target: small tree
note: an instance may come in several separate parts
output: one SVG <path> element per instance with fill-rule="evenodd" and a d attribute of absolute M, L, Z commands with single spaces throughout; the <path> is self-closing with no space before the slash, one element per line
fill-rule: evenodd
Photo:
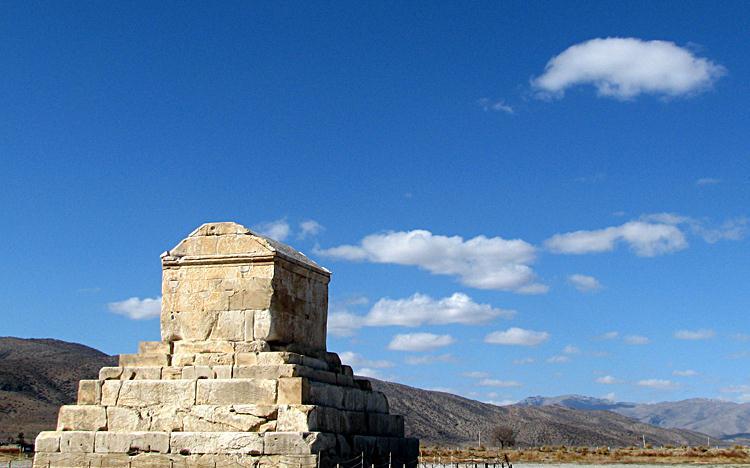
<path fill-rule="evenodd" d="M 498 425 L 491 429 L 489 438 L 490 442 L 497 446 L 504 448 L 514 446 L 516 442 L 516 437 L 517 433 L 512 427 L 504 425 Z"/>

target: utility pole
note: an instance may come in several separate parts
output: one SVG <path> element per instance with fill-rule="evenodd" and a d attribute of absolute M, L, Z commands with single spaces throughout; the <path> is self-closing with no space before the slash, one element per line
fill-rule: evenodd
<path fill-rule="evenodd" d="M 644 450 L 646 447 L 646 441 L 645 434 L 642 435 L 643 445 Z"/>
<path fill-rule="evenodd" d="M 481 440 L 481 432 L 482 434 L 481 428 L 478 433 L 478 448 L 481 448 L 482 445 Z"/>

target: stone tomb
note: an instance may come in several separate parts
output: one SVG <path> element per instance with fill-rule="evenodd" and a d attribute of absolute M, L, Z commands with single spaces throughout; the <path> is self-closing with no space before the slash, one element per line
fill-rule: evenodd
<path fill-rule="evenodd" d="M 419 440 L 404 437 L 404 418 L 389 413 L 388 401 L 382 393 L 373 391 L 368 380 L 357 378 L 335 353 L 326 352 L 327 293 L 330 273 L 290 247 L 254 233 L 236 223 L 209 223 L 202 226 L 161 257 L 163 270 L 161 324 L 161 342 L 141 342 L 138 354 L 121 355 L 118 367 L 102 367 L 97 380 L 80 381 L 77 404 L 61 407 L 56 431 L 43 432 L 37 437 L 34 467 L 231 467 L 258 466 L 323 467 L 381 464 L 391 461 L 393 466 L 416 465 Z"/>

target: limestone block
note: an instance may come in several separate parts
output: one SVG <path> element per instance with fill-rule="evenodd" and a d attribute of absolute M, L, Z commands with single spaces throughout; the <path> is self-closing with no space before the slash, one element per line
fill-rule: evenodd
<path fill-rule="evenodd" d="M 196 354 L 179 354 L 177 355 L 172 355 L 172 366 L 177 367 L 182 367 L 187 366 L 194 365 L 195 359 Z"/>
<path fill-rule="evenodd" d="M 324 360 L 323 360 L 308 356 L 301 356 L 302 360 L 301 364 L 307 367 L 311 367 L 311 368 L 324 371 L 328 371 L 329 369 L 328 363 Z"/>
<path fill-rule="evenodd" d="M 229 365 L 217 365 L 212 367 L 213 374 L 213 378 L 218 379 L 231 379 L 233 376 L 233 366 Z"/>
<path fill-rule="evenodd" d="M 167 354 L 121 354 L 119 357 L 119 367 L 141 367 L 146 366 L 157 367 L 168 366 L 169 364 L 168 360 L 170 356 Z"/>
<path fill-rule="evenodd" d="M 162 380 L 177 380 L 182 378 L 183 369 L 179 367 L 163 367 L 161 377 Z"/>
<path fill-rule="evenodd" d="M 399 415 L 394 415 L 378 413 L 367 413 L 367 424 L 368 434 L 381 436 L 394 437 L 403 437 L 404 429 L 403 417 Z"/>
<path fill-rule="evenodd" d="M 313 389 L 314 386 L 305 378 L 294 377 L 292 378 L 280 378 L 278 381 L 278 404 L 305 404 L 310 402 Z"/>
<path fill-rule="evenodd" d="M 215 404 L 219 405 L 260 403 L 261 404 L 272 404 L 276 402 L 276 396 L 277 392 L 276 381 L 271 380 L 251 379 L 234 379 L 230 380 L 218 379 L 212 380 L 201 380 L 197 381 L 197 404 Z"/>
<path fill-rule="evenodd" d="M 213 372 L 210 366 L 204 365 L 194 365 L 192 366 L 187 366 L 182 369 L 182 379 L 192 380 L 213 378 Z"/>
<path fill-rule="evenodd" d="M 94 453 L 94 448 L 95 432 L 87 431 L 68 431 L 62 433 L 60 437 L 60 452 L 65 453 Z"/>
<path fill-rule="evenodd" d="M 338 378 L 341 374 L 334 374 L 336 373 L 321 370 L 317 370 L 309 367 L 303 366 L 299 366 L 297 373 L 300 376 L 306 377 L 310 379 L 315 381 L 328 383 L 334 385 L 338 385 Z"/>
<path fill-rule="evenodd" d="M 139 366 L 137 367 L 123 367 L 121 377 L 122 380 L 160 380 L 163 367 L 153 366 Z"/>
<path fill-rule="evenodd" d="M 100 453 L 156 452 L 161 453 L 169 453 L 170 438 L 169 434 L 160 432 L 97 432 L 95 438 L 95 452 Z"/>
<path fill-rule="evenodd" d="M 78 405 L 96 405 L 100 403 L 101 399 L 101 382 L 98 380 L 81 380 L 78 387 L 77 402 Z"/>
<path fill-rule="evenodd" d="M 99 380 L 119 380 L 122 374 L 123 368 L 121 367 L 102 367 L 99 372 Z"/>
<path fill-rule="evenodd" d="M 335 448 L 336 444 L 336 435 L 316 432 L 306 433 L 270 432 L 263 434 L 264 442 L 264 454 L 271 455 L 293 455 L 314 454 Z"/>
<path fill-rule="evenodd" d="M 385 413 L 389 413 L 389 407 L 387 399 L 385 395 L 381 392 L 375 391 L 370 392 L 364 392 L 365 398 L 365 407 L 366 411 L 370 412 Z"/>
<path fill-rule="evenodd" d="M 234 343 L 234 349 L 236 353 L 253 353 L 270 352 L 270 347 L 267 341 L 261 340 L 255 340 L 251 341 L 239 342 Z"/>
<path fill-rule="evenodd" d="M 309 405 L 285 405 L 279 407 L 277 423 L 277 430 L 280 432 L 309 432 L 318 429 L 318 425 L 315 420 L 315 406 Z"/>
<path fill-rule="evenodd" d="M 229 310 L 218 312 L 218 319 L 215 328 L 209 333 L 209 339 L 214 340 L 241 341 L 245 340 L 245 325 L 246 314 L 244 310 Z"/>
<path fill-rule="evenodd" d="M 254 325 L 253 334 L 256 339 L 260 339 L 266 341 L 272 341 L 279 338 L 275 332 L 276 330 L 274 329 L 270 310 L 264 309 L 266 310 L 257 310 L 254 314 Z"/>
<path fill-rule="evenodd" d="M 254 333 L 254 310 L 250 309 L 248 310 L 244 310 L 244 321 L 243 325 L 244 331 L 244 341 L 248 342 L 255 340 Z"/>
<path fill-rule="evenodd" d="M 257 431 L 260 425 L 266 422 L 266 419 L 250 414 L 239 413 L 231 406 L 205 405 L 198 405 L 191 408 L 189 412 L 183 417 L 183 430 L 187 432 L 240 432 Z"/>
<path fill-rule="evenodd" d="M 361 389 L 361 390 L 368 391 L 372 391 L 372 385 L 370 381 L 366 379 L 360 378 L 354 378 L 353 381 L 354 385 Z"/>
<path fill-rule="evenodd" d="M 117 406 L 117 399 L 122 385 L 122 381 L 118 380 L 107 380 L 103 381 L 102 385 L 102 389 L 101 404 L 105 406 Z"/>
<path fill-rule="evenodd" d="M 186 380 L 134 380 L 130 381 L 123 381 L 117 399 L 117 406 L 139 407 L 148 406 L 170 404 L 179 407 L 191 407 L 195 402 L 195 382 Z M 105 383 L 104 389 L 111 382 L 109 381 Z"/>
<path fill-rule="evenodd" d="M 169 343 L 160 341 L 143 341 L 139 343 L 139 354 L 170 354 L 171 352 Z"/>
<path fill-rule="evenodd" d="M 34 467 L 51 468 L 75 468 L 88 467 L 90 462 L 92 467 L 100 467 L 100 462 L 99 457 L 88 453 L 47 453 L 43 452 L 35 454 L 33 464 Z"/>
<path fill-rule="evenodd" d="M 334 374 L 336 379 L 335 384 L 337 385 L 351 387 L 356 387 L 362 389 L 359 385 L 356 384 L 354 378 L 350 376 L 342 374 Z"/>
<path fill-rule="evenodd" d="M 88 405 L 82 406 L 64 405 L 59 409 L 57 431 L 89 431 L 106 430 L 107 426 L 107 420 L 105 407 Z"/>
<path fill-rule="evenodd" d="M 197 355 L 196 353 L 194 363 L 197 366 L 214 366 L 227 365 L 231 366 L 234 362 L 234 353 L 202 353 Z"/>
<path fill-rule="evenodd" d="M 309 398 L 305 401 L 303 403 L 319 404 L 324 406 L 328 406 L 336 408 L 344 408 L 343 403 L 345 387 L 340 387 L 324 383 L 314 382 L 310 382 Z"/>
<path fill-rule="evenodd" d="M 62 432 L 56 431 L 44 431 L 39 433 L 35 441 L 34 447 L 36 452 L 58 452 L 60 449 L 60 439 Z"/>
<path fill-rule="evenodd" d="M 276 419 L 278 414 L 278 405 L 266 405 L 246 404 L 242 405 L 236 404 L 231 407 L 236 413 L 253 415 L 260 418 L 269 420 L 272 419 Z"/>
<path fill-rule="evenodd" d="M 247 378 L 270 379 L 278 379 L 282 377 L 295 377 L 298 373 L 298 367 L 294 365 L 273 365 L 269 366 L 263 365 L 256 365 L 254 366 L 235 366 L 232 375 L 236 378 Z"/>
<path fill-rule="evenodd" d="M 263 454 L 264 440 L 263 435 L 258 433 L 246 432 L 172 432 L 170 443 L 172 453 L 193 454 L 230 453 L 259 454 Z"/>
<path fill-rule="evenodd" d="M 184 354 L 218 353 L 234 353 L 234 347 L 232 343 L 227 341 L 210 341 L 202 340 L 200 341 L 177 341 L 173 343 L 175 355 Z"/>
<path fill-rule="evenodd" d="M 254 352 L 239 352 L 235 354 L 235 365 L 242 365 L 253 366 L 257 364 L 257 358 L 258 354 Z"/>
<path fill-rule="evenodd" d="M 353 371 L 351 367 L 351 366 L 346 365 L 342 365 L 341 368 L 341 373 L 350 377 L 353 377 Z"/>
<path fill-rule="evenodd" d="M 341 408 L 352 411 L 363 411 L 366 407 L 365 405 L 366 393 L 356 388 L 343 388 L 343 403 Z"/>
<path fill-rule="evenodd" d="M 149 408 L 141 409 L 141 413 L 145 413 L 150 420 L 149 430 L 162 432 L 183 431 L 183 416 L 187 410 L 184 405 L 168 404 Z"/>
<path fill-rule="evenodd" d="M 118 432 L 137 432 L 148 431 L 150 428 L 150 417 L 141 415 L 140 409 L 134 408 L 111 406 L 106 408 L 108 429 L 109 431 Z"/>

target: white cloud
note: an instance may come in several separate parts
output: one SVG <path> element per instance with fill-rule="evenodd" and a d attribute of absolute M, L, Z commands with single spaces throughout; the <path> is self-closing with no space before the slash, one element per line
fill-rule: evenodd
<path fill-rule="evenodd" d="M 389 344 L 388 349 L 400 351 L 426 351 L 447 346 L 456 342 L 450 335 L 438 335 L 430 333 L 414 333 L 412 334 L 399 334 L 394 337 Z"/>
<path fill-rule="evenodd" d="M 631 345 L 644 345 L 649 344 L 651 340 L 647 337 L 639 335 L 628 335 L 623 338 L 625 343 Z"/>
<path fill-rule="evenodd" d="M 321 224 L 314 220 L 309 220 L 302 221 L 299 225 L 299 238 L 305 238 L 309 236 L 314 236 L 320 233 L 324 228 Z"/>
<path fill-rule="evenodd" d="M 363 317 L 345 310 L 332 310 L 328 315 L 327 331 L 332 335 L 342 337 L 353 336 L 357 329 L 361 328 L 363 324 Z"/>
<path fill-rule="evenodd" d="M 355 375 L 363 377 L 368 377 L 380 380 L 389 380 L 387 376 L 383 375 L 383 373 L 378 369 L 368 368 L 364 367 L 362 368 L 358 368 L 354 370 Z"/>
<path fill-rule="evenodd" d="M 510 345 L 531 346 L 536 346 L 548 340 L 551 335 L 547 332 L 542 332 L 513 327 L 503 331 L 496 331 L 491 333 L 486 336 L 484 342 L 492 344 Z"/>
<path fill-rule="evenodd" d="M 748 219 L 744 217 L 738 217 L 726 221 L 720 225 L 715 227 L 706 227 L 705 224 L 691 220 L 691 228 L 694 233 L 702 238 L 708 243 L 712 244 L 724 240 L 741 240 L 746 236 L 748 228 Z"/>
<path fill-rule="evenodd" d="M 488 322 L 497 317 L 512 318 L 516 311 L 494 308 L 487 304 L 480 304 L 473 302 L 471 298 L 465 294 L 456 292 L 451 296 L 436 300 L 426 295 L 417 293 L 407 298 L 394 300 L 386 298 L 380 299 L 372 308 L 364 320 L 365 324 L 369 326 L 379 326 L 396 325 L 414 327 L 426 324 L 479 324 Z"/>
<path fill-rule="evenodd" d="M 597 339 L 602 340 L 614 340 L 618 338 L 619 336 L 619 332 L 615 331 L 611 331 L 603 334 L 598 337 L 597 338 Z"/>
<path fill-rule="evenodd" d="M 562 97 L 566 89 L 577 85 L 590 84 L 596 88 L 598 95 L 624 100 L 633 98 L 641 94 L 650 94 L 671 97 L 691 95 L 709 88 L 717 79 L 726 73 L 725 68 L 705 58 L 695 56 L 690 50 L 678 46 L 673 42 L 657 40 L 647 41 L 636 38 L 597 38 L 571 46 L 548 62 L 542 75 L 532 80 L 532 85 L 540 91 L 541 97 Z"/>
<path fill-rule="evenodd" d="M 673 252 L 686 248 L 688 244 L 684 234 L 678 227 L 672 224 L 637 221 L 631 221 L 621 225 L 598 230 L 583 230 L 555 235 L 545 241 L 546 248 L 555 253 L 564 254 L 583 254 L 604 252 L 613 250 L 618 242 L 625 242 L 638 256 L 651 257 Z"/>
<path fill-rule="evenodd" d="M 567 363 L 571 360 L 569 356 L 561 355 L 557 355 L 549 358 L 547 360 L 548 363 L 557 364 Z"/>
<path fill-rule="evenodd" d="M 513 387 L 521 387 L 522 385 L 521 383 L 516 381 L 510 380 L 486 379 L 482 379 L 477 385 L 488 387 L 510 388 Z"/>
<path fill-rule="evenodd" d="M 375 327 L 380 326 L 399 326 L 414 327 L 429 324 L 433 325 L 456 324 L 474 325 L 486 323 L 498 317 L 507 318 L 513 317 L 517 311 L 492 307 L 487 304 L 480 304 L 475 302 L 468 296 L 460 292 L 444 298 L 434 299 L 424 294 L 416 293 L 410 297 L 402 299 L 382 298 L 375 303 L 367 314 L 362 315 L 353 313 L 347 310 L 346 305 L 361 305 L 367 301 L 355 303 L 351 301 L 344 303 L 337 302 L 333 304 L 328 321 L 328 331 L 335 336 L 352 336 L 357 329 L 367 326 Z"/>
<path fill-rule="evenodd" d="M 511 106 L 506 104 L 503 100 L 492 100 L 488 98 L 482 98 L 477 101 L 480 106 L 485 111 L 499 111 L 504 112 L 509 114 L 513 114 L 514 110 Z"/>
<path fill-rule="evenodd" d="M 616 395 L 613 391 L 602 396 L 602 398 L 611 402 L 615 402 L 616 400 Z"/>
<path fill-rule="evenodd" d="M 366 236 L 358 245 L 343 245 L 327 249 L 317 249 L 316 254 L 342 260 L 416 266 L 433 274 L 456 276 L 462 284 L 474 288 L 512 291 L 522 293 L 535 294 L 547 292 L 547 286 L 535 282 L 536 277 L 530 265 L 535 260 L 536 250 L 534 246 L 520 239 L 509 240 L 498 237 L 479 236 L 466 240 L 459 236 L 450 236 L 434 235 L 425 229 L 411 231 L 388 232 Z"/>
<path fill-rule="evenodd" d="M 513 362 L 514 365 L 525 365 L 534 363 L 536 361 L 534 358 L 530 357 L 525 357 L 527 358 L 523 358 L 515 359 Z"/>
<path fill-rule="evenodd" d="M 159 317 L 161 309 L 161 297 L 153 298 L 145 298 L 141 299 L 137 297 L 132 297 L 122 301 L 108 303 L 108 308 L 111 312 L 137 320 L 147 319 Z"/>
<path fill-rule="evenodd" d="M 613 376 L 609 375 L 606 375 L 595 379 L 595 382 L 599 384 L 607 385 L 611 385 L 616 384 L 621 382 Z"/>
<path fill-rule="evenodd" d="M 563 353 L 566 354 L 570 355 L 575 354 L 579 354 L 581 350 L 577 347 L 572 345 L 568 345 L 563 348 Z"/>
<path fill-rule="evenodd" d="M 678 388 L 679 384 L 676 383 L 669 380 L 661 379 L 645 379 L 637 382 L 637 385 L 643 387 L 660 390 L 668 390 Z"/>
<path fill-rule="evenodd" d="M 697 180 L 696 181 L 696 185 L 699 186 L 715 185 L 721 183 L 721 179 L 708 177 L 706 178 L 701 178 Z"/>
<path fill-rule="evenodd" d="M 705 340 L 709 339 L 714 338 L 716 334 L 713 330 L 707 329 L 701 329 L 697 330 L 682 330 L 676 331 L 674 335 L 676 339 L 685 340 Z"/>
<path fill-rule="evenodd" d="M 370 360 L 357 353 L 349 351 L 338 353 L 342 363 L 349 365 L 356 368 L 365 367 L 381 369 L 384 368 L 389 368 L 395 366 L 392 362 L 385 360 Z"/>
<path fill-rule="evenodd" d="M 435 355 L 413 356 L 409 356 L 405 358 L 405 362 L 410 365 L 426 365 L 436 363 L 440 363 L 455 362 L 458 360 L 451 354 L 447 353 L 445 354 Z"/>
<path fill-rule="evenodd" d="M 568 275 L 568 280 L 578 291 L 585 292 L 590 292 L 598 290 L 602 287 L 599 281 L 594 277 L 581 274 L 574 274 L 569 276 Z"/>
<path fill-rule="evenodd" d="M 467 377 L 479 379 L 488 377 L 489 375 L 488 373 L 480 371 L 469 371 L 471 372 L 466 372 L 462 374 Z"/>
<path fill-rule="evenodd" d="M 699 375 L 697 371 L 690 369 L 686 369 L 688 370 L 676 370 L 671 373 L 675 376 L 684 377 L 693 377 Z"/>
<path fill-rule="evenodd" d="M 290 234 L 291 228 L 286 219 L 279 219 L 279 220 L 264 222 L 254 226 L 253 230 L 264 236 L 280 241 L 284 241 Z"/>

